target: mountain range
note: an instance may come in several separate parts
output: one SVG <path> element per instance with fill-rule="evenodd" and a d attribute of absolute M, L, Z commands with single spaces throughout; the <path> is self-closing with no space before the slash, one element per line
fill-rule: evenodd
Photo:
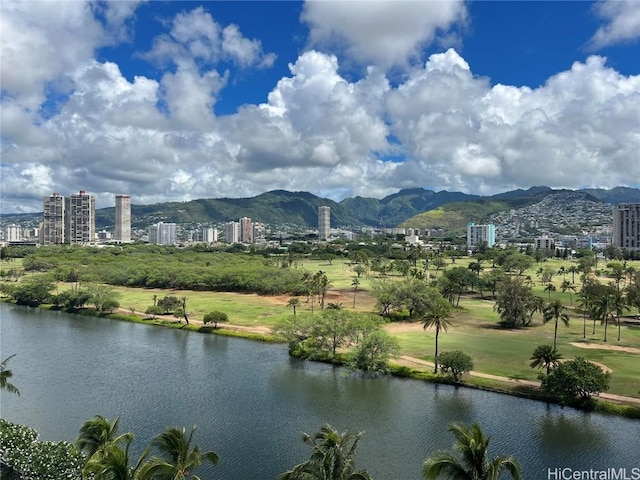
<path fill-rule="evenodd" d="M 412 219 L 418 215 L 438 210 L 459 216 L 459 222 L 480 221 L 495 213 L 538 203 L 548 196 L 569 192 L 579 193 L 578 198 L 589 201 L 612 204 L 623 203 L 640 203 L 640 189 L 625 187 L 609 189 L 554 190 L 548 187 L 532 187 L 526 190 L 519 189 L 491 196 L 472 195 L 459 192 L 442 191 L 438 192 L 421 188 L 405 189 L 381 199 L 357 196 L 337 202 L 305 192 L 295 192 L 276 190 L 248 198 L 201 199 L 183 202 L 174 202 L 145 205 L 132 205 L 132 227 L 143 228 L 160 221 L 184 224 L 213 224 L 234 221 L 246 216 L 256 221 L 274 225 L 295 225 L 313 227 L 317 225 L 317 208 L 322 205 L 331 207 L 331 226 L 372 226 L 377 227 L 412 226 L 416 221 Z M 96 229 L 111 228 L 114 223 L 115 207 L 96 209 Z M 22 223 L 30 219 L 38 219 L 42 214 L 4 214 L 0 217 L 4 224 L 10 222 Z"/>

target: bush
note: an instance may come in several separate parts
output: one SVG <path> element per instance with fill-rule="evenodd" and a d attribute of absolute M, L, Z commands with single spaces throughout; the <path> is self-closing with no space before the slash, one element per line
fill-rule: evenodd
<path fill-rule="evenodd" d="M 462 376 L 472 370 L 474 366 L 472 358 L 467 354 L 458 350 L 459 351 L 444 352 L 438 355 L 438 360 L 442 373 L 450 375 L 454 382 L 459 382 Z"/>
<path fill-rule="evenodd" d="M 224 323 L 228 322 L 228 316 L 226 313 L 219 311 L 213 311 L 206 314 L 203 319 L 203 324 L 214 323 L 214 328 L 218 328 L 218 323 Z"/>
<path fill-rule="evenodd" d="M 16 471 L 21 473 L 20 478 L 26 480 L 36 479 L 41 480 L 57 480 L 65 478 L 82 478 L 82 469 L 85 459 L 82 454 L 75 449 L 74 445 L 67 442 L 40 442 L 36 431 L 28 427 L 8 422 L 0 418 L 0 457 L 5 465 L 12 469 L 7 472 Z M 5 473 L 4 468 L 2 476 L 4 479 Z"/>
<path fill-rule="evenodd" d="M 564 405 L 577 402 L 582 405 L 589 406 L 592 396 L 608 389 L 610 380 L 610 374 L 603 372 L 599 366 L 581 357 L 576 357 L 575 359 L 562 363 L 553 369 L 550 374 L 543 378 L 541 388 L 547 393 L 555 397 L 560 405 Z"/>

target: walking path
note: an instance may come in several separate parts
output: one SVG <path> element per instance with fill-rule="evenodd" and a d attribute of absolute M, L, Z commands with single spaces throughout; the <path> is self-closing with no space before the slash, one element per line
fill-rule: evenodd
<path fill-rule="evenodd" d="M 472 376 L 515 384 L 537 387 L 540 387 L 540 382 L 512 378 L 473 371 L 468 373 Z M 432 369 L 435 363 L 404 355 L 399 357 L 398 361 L 393 362 L 403 366 L 415 367 L 416 365 Z M 599 397 L 603 399 L 626 403 L 640 404 L 640 398 L 624 396 L 606 393 L 600 393 Z"/>

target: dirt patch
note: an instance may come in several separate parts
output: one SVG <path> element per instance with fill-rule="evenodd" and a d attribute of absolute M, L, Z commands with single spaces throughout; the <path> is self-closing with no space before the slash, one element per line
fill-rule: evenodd
<path fill-rule="evenodd" d="M 392 322 L 384 325 L 385 330 L 390 334 L 397 334 L 404 333 L 419 332 L 423 331 L 423 327 L 421 322 Z"/>
<path fill-rule="evenodd" d="M 640 354 L 640 348 L 618 346 L 614 345 L 608 345 L 588 343 L 574 342 L 569 343 L 576 347 L 586 349 L 598 349 L 605 350 L 618 351 L 635 354 Z"/>

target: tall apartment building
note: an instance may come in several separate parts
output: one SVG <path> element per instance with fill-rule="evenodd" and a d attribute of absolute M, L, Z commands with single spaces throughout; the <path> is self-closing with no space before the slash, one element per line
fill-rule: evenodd
<path fill-rule="evenodd" d="M 326 206 L 319 206 L 318 209 L 318 240 L 327 240 L 330 236 L 330 207 Z"/>
<path fill-rule="evenodd" d="M 253 228 L 251 218 L 247 217 L 240 218 L 240 242 L 248 244 L 253 243 Z"/>
<path fill-rule="evenodd" d="M 225 224 L 225 242 L 231 244 L 240 242 L 240 222 L 229 222 Z"/>
<path fill-rule="evenodd" d="M 613 245 L 620 248 L 632 250 L 640 249 L 640 203 L 632 203 L 630 204 L 620 204 L 615 207 L 613 214 Z"/>
<path fill-rule="evenodd" d="M 476 225 L 472 222 L 467 224 L 467 247 L 472 250 L 485 242 L 488 247 L 492 247 L 495 243 L 495 227 L 493 224 L 481 225 Z"/>
<path fill-rule="evenodd" d="M 165 245 L 172 245 L 177 243 L 177 225 L 174 223 L 169 223 L 159 222 L 159 223 L 152 225 L 148 228 L 148 244 Z"/>
<path fill-rule="evenodd" d="M 53 193 L 52 195 L 43 197 L 43 220 L 40 232 L 40 243 L 43 245 L 48 245 L 61 244 L 65 242 L 65 204 L 64 197 L 57 193 Z"/>
<path fill-rule="evenodd" d="M 204 228 L 202 231 L 202 241 L 205 243 L 217 243 L 218 239 L 218 233 L 217 229 L 213 228 Z"/>
<path fill-rule="evenodd" d="M 115 231 L 114 240 L 123 243 L 127 243 L 131 241 L 131 197 L 128 195 L 116 195 L 115 200 Z"/>
<path fill-rule="evenodd" d="M 65 243 L 74 244 L 83 244 L 90 243 L 95 241 L 95 197 L 81 190 L 78 194 L 73 194 L 65 199 Z"/>

